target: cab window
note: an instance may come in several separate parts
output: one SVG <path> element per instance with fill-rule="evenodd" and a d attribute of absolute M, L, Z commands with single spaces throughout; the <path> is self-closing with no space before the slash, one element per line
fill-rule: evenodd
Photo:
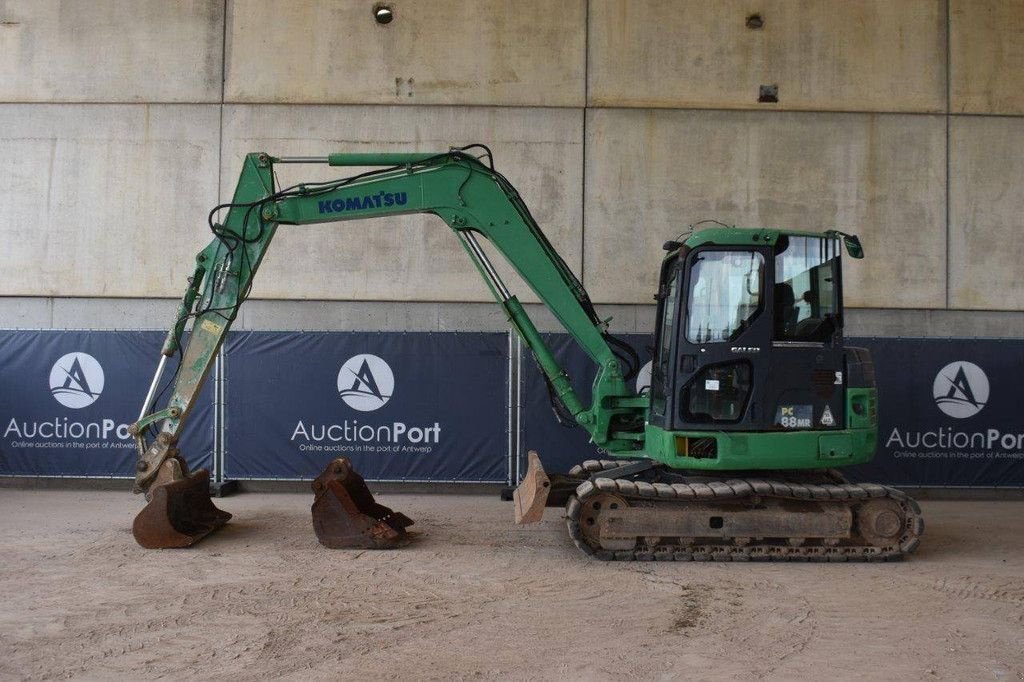
<path fill-rule="evenodd" d="M 744 331 L 761 309 L 765 261 L 762 254 L 754 251 L 734 250 L 725 251 L 706 250 L 697 253 L 692 264 L 689 290 L 687 296 L 686 340 L 692 343 L 710 343 L 732 341 Z"/>
<path fill-rule="evenodd" d="M 814 342 L 822 343 L 828 340 L 838 328 L 838 293 L 837 284 L 839 272 L 840 240 L 831 238 L 784 236 L 776 243 L 774 297 L 774 339 L 781 341 Z"/>

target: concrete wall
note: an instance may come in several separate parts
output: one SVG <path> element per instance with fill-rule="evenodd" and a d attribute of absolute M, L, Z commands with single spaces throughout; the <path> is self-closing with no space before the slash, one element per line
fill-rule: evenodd
<path fill-rule="evenodd" d="M 950 132 L 950 293 L 951 307 L 973 309 L 1019 309 L 1024 306 L 1024 204 L 1024 187 L 1020 182 L 1024 175 L 1024 117 L 958 117 L 952 121 Z"/>
<path fill-rule="evenodd" d="M 639 107 L 941 112 L 945 110 L 945 63 L 935 58 L 946 49 L 945 4 L 934 0 L 859 0 L 835 2 L 826 0 L 716 0 L 711 2 L 667 0 L 592 0 L 590 20 L 589 103 L 594 106 Z M 777 85 L 779 103 L 768 107 L 758 102 L 761 85 Z"/>
<path fill-rule="evenodd" d="M 395 21 L 382 27 L 370 15 L 375 2 L 325 2 L 321 0 L 247 0 L 229 4 L 225 92 L 229 101 L 261 103 L 430 104 L 530 106 L 584 106 L 586 0 L 420 0 L 394 3 Z"/>
<path fill-rule="evenodd" d="M 219 102 L 221 94 L 224 6 L 218 0 L 90 0 L 85 3 L 65 0 L 5 0 L 0 3 L 0 102 Z"/>
<path fill-rule="evenodd" d="M 8 0 L 0 3 L 0 232 L 6 258 L 0 274 L 0 326 L 165 326 L 196 251 L 209 239 L 205 226 L 207 208 L 229 196 L 244 152 L 260 149 L 277 154 L 436 148 L 479 140 L 493 146 L 501 170 L 516 183 L 551 238 L 622 332 L 648 328 L 660 244 L 700 220 L 856 231 L 863 236 L 869 257 L 847 268 L 851 330 L 858 333 L 1020 335 L 1024 290 L 1018 275 L 1024 251 L 1020 186 L 1024 186 L 1024 96 L 1017 84 L 1024 65 L 1024 3 L 1019 0 L 762 0 L 570 0 L 554 3 L 543 0 L 391 0 L 395 21 L 380 26 L 371 15 L 375 0 L 94 0 Z M 484 301 L 485 289 L 443 225 L 426 218 L 283 230 L 261 272 L 240 324 L 254 328 L 491 328 L 502 320 Z M 329 169 L 282 167 L 282 180 L 333 176 Z M 761 85 L 778 86 L 778 102 L 758 102 Z"/>
<path fill-rule="evenodd" d="M 0 291 L 8 295 L 77 296 L 175 296 L 194 268 L 194 253 L 208 241 L 197 219 L 217 201 L 219 107 L 215 105 L 0 104 L 0 232 L 5 264 L 0 270 Z"/>
<path fill-rule="evenodd" d="M 1024 4 L 1019 0 L 950 0 L 950 83 L 951 111 L 955 113 L 995 114 L 1024 115 L 1024 91 L 1017 76 L 1024 68 Z"/>
<path fill-rule="evenodd" d="M 322 155 L 326 149 L 401 151 L 443 151 L 449 146 L 484 140 L 504 166 L 518 169 L 515 184 L 565 261 L 578 272 L 581 265 L 583 114 L 581 109 L 516 107 L 454 107 L 226 105 L 224 113 L 221 197 L 232 194 L 239 170 L 237 161 L 250 151 L 265 150 L 277 155 Z M 492 301 L 483 280 L 447 226 L 435 216 L 405 216 L 396 219 L 280 228 L 252 292 L 255 297 L 438 301 Z M 339 169 L 325 166 L 283 165 L 277 171 L 284 187 L 299 181 L 326 180 L 339 176 Z M 513 273 L 502 261 L 502 274 L 511 280 Z M 346 168 L 342 171 L 351 175 L 366 170 Z"/>
<path fill-rule="evenodd" d="M 607 279 L 590 274 L 590 293 L 599 301 L 630 302 L 648 301 L 657 284 L 656 263 L 664 241 L 688 229 L 686 223 L 710 217 L 730 224 L 781 226 L 816 231 L 834 228 L 859 234 L 869 257 L 846 268 L 846 304 L 861 307 L 936 308 L 945 307 L 945 124 L 941 116 L 814 113 L 781 113 L 624 109 L 594 109 L 588 112 L 586 194 L 588 216 L 585 255 L 587 273 L 618 272 L 627 276 Z M 909 268 L 898 268 L 882 254 L 900 254 L 909 261 Z"/>

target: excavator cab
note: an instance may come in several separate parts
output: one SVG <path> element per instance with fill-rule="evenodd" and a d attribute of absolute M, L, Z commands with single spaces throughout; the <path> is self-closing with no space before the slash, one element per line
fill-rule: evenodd
<path fill-rule="evenodd" d="M 616 459 L 587 461 L 564 477 L 545 472 L 539 458 L 532 452 L 526 476 L 515 494 L 517 523 L 539 520 L 544 507 L 565 504 L 569 534 L 582 551 L 604 559 L 875 560 L 902 557 L 916 549 L 923 526 L 916 503 L 899 491 L 873 484 L 850 484 L 833 468 L 870 461 L 877 445 L 877 414 L 873 368 L 868 350 L 844 344 L 841 256 L 863 257 L 858 239 L 838 232 L 816 233 L 760 229 L 714 228 L 694 233 L 684 242 L 669 242 L 660 272 L 655 346 L 642 449 L 610 452 Z"/>
<path fill-rule="evenodd" d="M 821 451 L 819 447 L 781 447 L 788 436 L 802 432 L 837 436 L 828 440 L 831 458 L 850 465 L 871 458 L 875 443 L 849 436 L 849 417 L 867 416 L 867 396 L 857 391 L 874 388 L 863 367 L 871 361 L 866 350 L 846 348 L 843 337 L 842 277 L 841 258 L 845 235 L 719 228 L 700 231 L 684 243 L 668 243 L 669 253 L 662 264 L 659 288 L 655 355 L 652 366 L 650 426 L 675 435 L 675 456 L 689 465 L 720 469 L 821 467 Z M 769 452 L 763 434 L 780 435 L 778 452 Z M 859 241 L 847 236 L 848 253 L 860 255 Z M 751 445 L 769 461 L 750 459 Z M 849 410 L 846 402 L 853 396 L 859 400 Z"/>
<path fill-rule="evenodd" d="M 874 374 L 869 352 L 844 343 L 841 255 L 864 256 L 858 238 L 834 231 L 821 233 L 723 227 L 701 230 L 682 242 L 668 241 L 659 279 L 655 347 L 642 449 L 610 452 L 618 458 L 645 457 L 678 470 L 747 471 L 817 469 L 863 463 L 873 458 L 877 435 Z M 536 458 L 531 456 L 526 476 L 517 493 L 517 520 L 539 518 L 539 510 L 558 501 L 545 498 L 558 488 Z"/>

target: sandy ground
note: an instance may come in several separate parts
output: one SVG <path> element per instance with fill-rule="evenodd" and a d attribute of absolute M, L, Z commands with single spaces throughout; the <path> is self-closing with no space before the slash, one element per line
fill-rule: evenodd
<path fill-rule="evenodd" d="M 135 545 L 128 528 L 140 499 L 118 492 L 28 491 L 0 489 L 0 678 L 210 678 L 222 676 L 372 679 L 455 679 L 505 677 L 520 679 L 822 679 L 1024 679 L 1024 502 L 930 502 L 923 504 L 928 526 L 923 546 L 911 560 L 896 564 L 787 564 L 603 563 L 584 558 L 570 543 L 556 509 L 538 527 L 513 526 L 511 506 L 490 496 L 381 495 L 381 501 L 414 517 L 422 534 L 415 546 L 387 552 L 331 551 L 317 545 L 308 520 L 308 495 L 246 494 L 218 501 L 236 520 L 191 550 L 147 551 Z"/>

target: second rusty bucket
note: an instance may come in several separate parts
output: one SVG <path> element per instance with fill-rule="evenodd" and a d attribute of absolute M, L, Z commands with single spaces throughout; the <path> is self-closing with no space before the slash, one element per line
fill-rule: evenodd
<path fill-rule="evenodd" d="M 329 463 L 326 468 L 312 483 L 315 498 L 311 509 L 313 526 L 319 542 L 329 548 L 385 549 L 403 546 L 409 543 L 412 536 L 405 529 L 414 522 L 403 514 L 377 503 L 362 477 L 355 471 L 347 458 L 338 458 Z"/>

